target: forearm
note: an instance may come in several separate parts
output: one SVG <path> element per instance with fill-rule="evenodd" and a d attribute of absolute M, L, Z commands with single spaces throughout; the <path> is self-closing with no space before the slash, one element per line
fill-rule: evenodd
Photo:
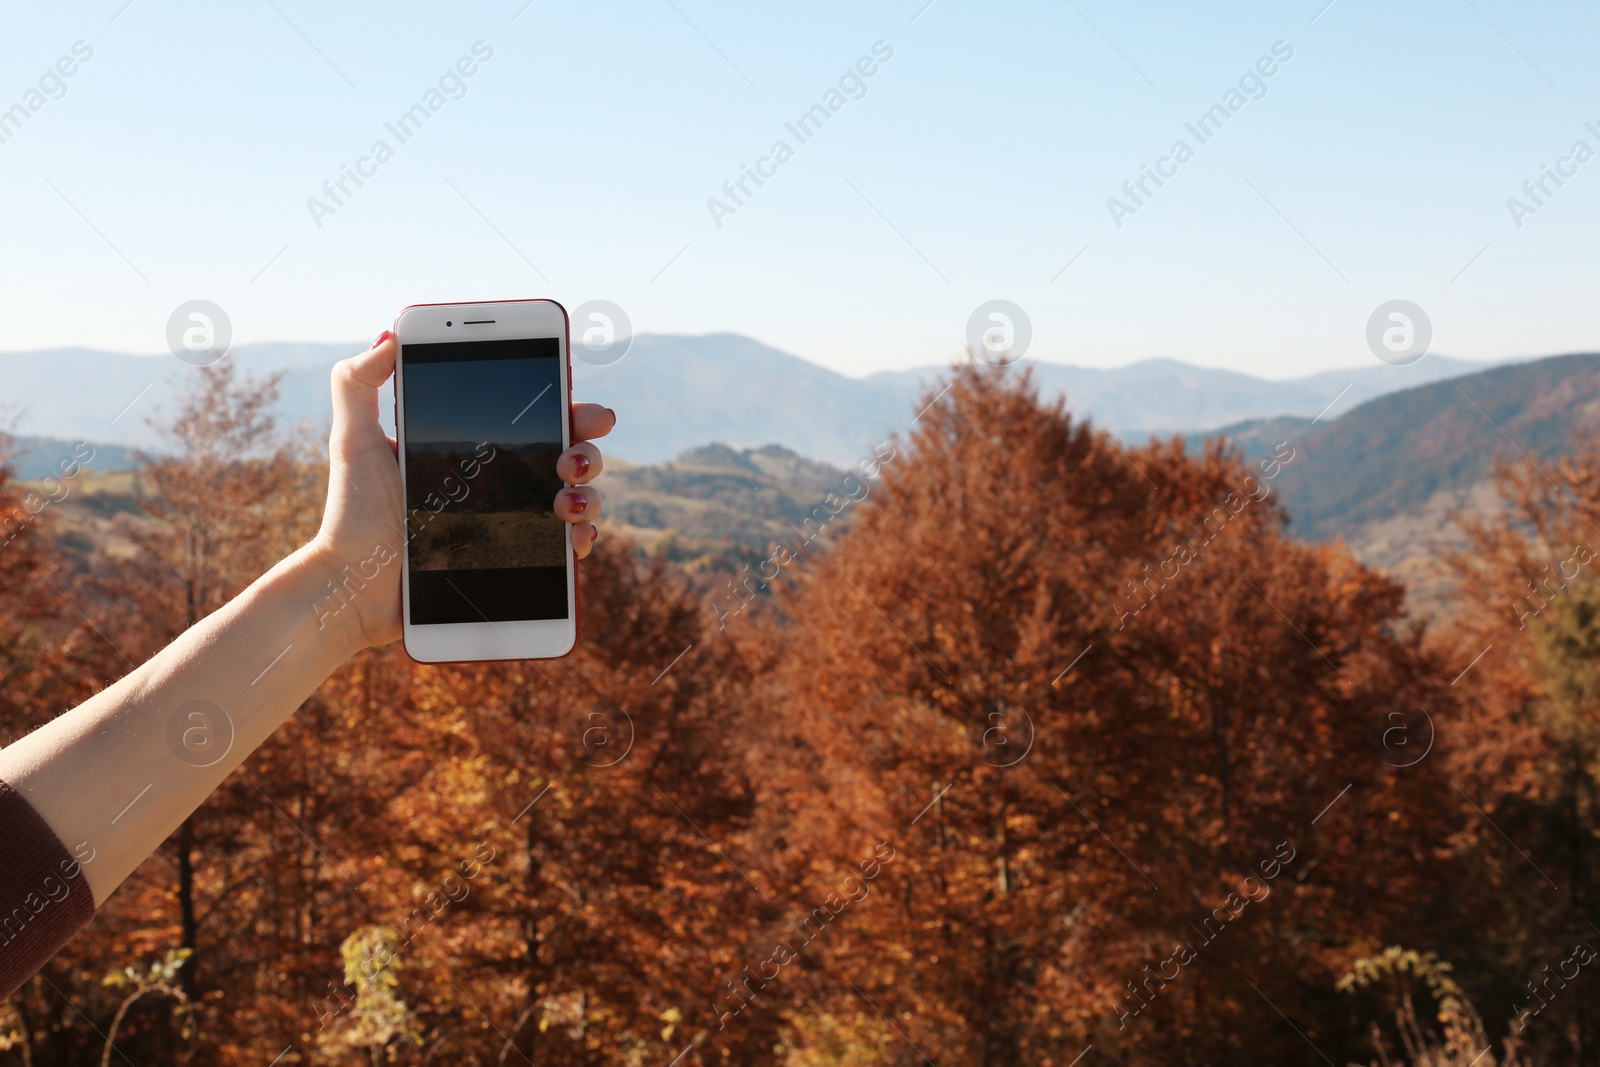
<path fill-rule="evenodd" d="M 227 605 L 200 622 L 119 682 L 0 752 L 0 777 L 24 796 L 70 851 L 86 842 L 94 858 L 82 867 L 98 906 L 169 834 L 348 657 L 364 645 L 353 611 L 331 622 L 320 621 L 313 605 L 325 596 L 329 573 L 308 548 L 286 558 Z"/>

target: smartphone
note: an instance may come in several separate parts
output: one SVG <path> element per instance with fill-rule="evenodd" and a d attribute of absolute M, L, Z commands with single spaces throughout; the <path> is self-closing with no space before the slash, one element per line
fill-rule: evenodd
<path fill-rule="evenodd" d="M 552 510 L 562 484 L 556 460 L 571 445 L 569 325 L 565 309 L 553 300 L 536 300 L 412 305 L 396 319 L 395 421 L 405 501 L 405 564 L 402 574 L 403 641 L 408 655 L 420 662 L 555 658 L 569 653 L 576 644 L 578 613 L 571 526 Z"/>

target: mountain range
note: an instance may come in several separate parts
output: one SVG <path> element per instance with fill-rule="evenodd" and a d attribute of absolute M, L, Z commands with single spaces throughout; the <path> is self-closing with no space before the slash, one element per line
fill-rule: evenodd
<path fill-rule="evenodd" d="M 743 336 L 723 333 L 698 336 L 640 334 L 623 360 L 603 368 L 574 360 L 574 394 L 599 400 L 623 414 L 620 425 L 607 444 L 609 453 L 637 463 L 661 462 L 713 441 L 747 449 L 776 443 L 816 460 L 850 466 L 889 430 L 906 428 L 947 367 L 935 366 L 851 378 Z M 1062 389 L 1079 413 L 1126 440 L 1157 433 L 1210 431 L 1248 420 L 1287 415 L 1331 419 L 1376 396 L 1481 370 L 1483 365 L 1432 355 L 1407 368 L 1380 364 L 1277 381 L 1159 358 L 1109 370 L 1027 361 L 996 374 L 1032 367 L 1046 393 Z M 143 356 L 79 348 L 0 354 L 0 397 L 10 410 L 14 433 L 159 449 L 160 431 L 148 421 L 167 407 L 195 369 L 169 356 Z M 227 358 L 254 375 L 283 372 L 277 409 L 288 422 L 309 425 L 313 439 L 329 420 L 327 370 L 338 359 L 361 349 L 361 344 L 277 344 L 239 346 Z"/>
<path fill-rule="evenodd" d="M 1225 437 L 1250 460 L 1265 456 L 1283 441 L 1294 445 L 1296 457 L 1272 484 L 1296 534 L 1313 541 L 1344 540 L 1361 559 L 1399 577 L 1408 587 L 1412 609 L 1424 615 L 1441 606 L 1451 579 L 1440 555 L 1464 544 L 1458 515 L 1487 516 L 1500 506 L 1492 477 L 1499 461 L 1542 475 L 1554 459 L 1600 434 L 1600 354 L 1579 354 L 1485 367 L 1444 360 L 1405 376 L 1370 367 L 1276 383 L 1159 360 L 1111 372 L 1037 364 L 1045 400 L 1054 387 L 1132 444 L 1150 436 L 1153 422 L 1184 417 L 1176 397 L 1197 396 L 1195 421 L 1267 405 L 1273 413 L 1212 428 L 1185 428 L 1186 445 L 1197 450 L 1206 438 Z M 607 444 L 606 513 L 614 527 L 651 551 L 697 571 L 723 566 L 727 555 L 759 559 L 774 539 L 788 537 L 879 434 L 908 423 L 934 370 L 848 379 L 742 338 L 721 335 L 711 338 L 640 338 L 643 359 L 606 368 L 576 367 L 579 394 L 601 396 L 624 413 L 628 435 Z M 49 391 L 24 427 L 52 418 L 95 442 L 94 478 L 109 477 L 107 514 L 135 507 L 116 470 L 131 466 L 135 451 L 94 434 L 88 402 L 72 403 Z M 252 355 L 257 369 L 299 357 L 279 406 L 287 418 L 317 419 L 326 361 L 348 348 L 264 348 Z M 130 384 L 142 390 L 158 368 L 179 379 L 189 368 L 166 368 L 148 358 L 81 352 L 76 358 L 103 370 L 84 390 L 105 402 Z M 65 436 L 19 437 L 18 474 L 40 478 L 73 449 Z M 40 356 L 0 357 L 0 379 L 14 398 L 20 381 L 41 382 Z M 85 543 L 107 537 L 93 508 L 81 515 Z M 624 455 L 657 456 L 676 447 L 673 457 L 630 463 Z"/>

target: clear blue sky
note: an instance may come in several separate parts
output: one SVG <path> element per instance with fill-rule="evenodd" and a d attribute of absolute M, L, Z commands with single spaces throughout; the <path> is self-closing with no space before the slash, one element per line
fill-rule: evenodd
<path fill-rule="evenodd" d="M 1362 336 L 1369 312 L 1389 298 L 1412 299 L 1432 315 L 1436 351 L 1476 359 L 1594 348 L 1600 158 L 1587 163 L 1517 228 L 1505 202 L 1582 139 L 1600 151 L 1600 68 L 1592 61 L 1600 14 L 1594 3 L 1514 4 L 1506 0 L 1260 4 L 977 3 L 961 0 L 775 5 L 686 0 L 382 5 L 253 0 L 223 4 L 101 0 L 75 5 L 8 5 L 0 41 L 0 109 L 16 104 L 81 39 L 94 53 L 0 148 L 0 194 L 8 208 L 0 251 L 0 350 L 75 344 L 157 353 L 172 308 L 201 296 L 230 311 L 237 341 L 366 339 L 409 302 L 541 295 L 622 304 L 640 331 L 744 333 L 849 374 L 944 361 L 960 351 L 969 312 L 990 297 L 1016 301 L 1033 319 L 1035 357 L 1103 367 L 1164 355 L 1276 377 L 1373 362 Z M 1294 56 L 1203 146 L 1185 129 L 1280 40 Z M 406 144 L 385 129 L 481 39 L 494 53 Z M 894 53 L 806 144 L 784 127 L 816 102 L 880 40 Z M 1118 229 L 1106 202 L 1183 137 L 1196 153 Z M 781 137 L 795 154 L 718 228 L 706 203 Z M 382 138 L 395 153 L 318 228 L 306 203 Z"/>

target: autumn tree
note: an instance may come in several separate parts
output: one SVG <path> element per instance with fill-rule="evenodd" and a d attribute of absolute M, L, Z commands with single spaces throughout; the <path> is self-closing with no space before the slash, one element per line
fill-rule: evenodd
<path fill-rule="evenodd" d="M 63 567 L 52 536 L 53 506 L 69 498 L 78 489 L 93 449 L 79 449 L 58 459 L 51 474 L 33 486 L 18 482 L 10 463 L 16 455 L 16 441 L 8 435 L 0 434 L 0 664 L 5 684 L 0 690 L 0 741 L 8 742 L 49 716 L 51 709 L 93 691 L 93 677 L 98 664 L 91 644 L 97 639 L 81 625 L 81 616 L 70 595 L 75 577 L 70 567 Z"/>
<path fill-rule="evenodd" d="M 1579 942 L 1594 942 L 1594 908 L 1600 875 L 1600 583 L 1594 574 L 1600 560 L 1600 446 L 1590 442 L 1564 458 L 1519 456 L 1502 464 L 1496 475 L 1504 510 L 1488 519 L 1463 519 L 1469 546 L 1450 557 L 1458 585 L 1454 615 L 1438 641 L 1462 667 L 1463 720 L 1448 753 L 1455 773 L 1474 804 L 1462 835 L 1474 868 L 1474 883 L 1494 887 L 1466 903 L 1494 934 L 1467 939 L 1459 962 L 1464 969 L 1493 976 L 1496 1014 L 1510 1017 L 1531 1007 L 1536 1015 L 1522 1020 L 1525 1045 L 1549 1060 L 1600 1064 L 1600 1016 L 1589 997 L 1557 994 L 1565 981 L 1544 984 Z"/>
<path fill-rule="evenodd" d="M 11 465 L 17 454 L 14 439 L 0 435 L 0 665 L 6 684 L 0 691 L 0 743 L 8 744 L 94 692 L 108 677 L 103 662 L 104 638 L 86 623 L 76 582 L 79 570 L 61 551 L 54 534 L 57 505 L 81 490 L 85 460 L 93 461 L 92 448 L 60 457 L 52 475 L 31 486 L 18 480 Z M 8 1000 L 0 1012 L 0 1046 L 12 1061 L 30 1064 L 85 1062 L 100 1050 L 72 1010 L 74 1003 L 90 1003 L 78 987 L 84 972 L 67 961 L 55 961 Z M 67 953 L 82 952 L 82 936 Z M 109 1009 L 103 1016 L 109 1020 L 116 1007 L 106 998 Z"/>
<path fill-rule="evenodd" d="M 403 900 L 406 884 L 438 886 L 458 861 L 489 850 L 461 900 L 450 904 L 414 938 L 414 991 L 429 1048 L 442 1058 L 549 1064 L 672 1061 L 695 1036 L 682 1021 L 702 1012 L 708 978 L 738 971 L 747 935 L 772 913 L 775 887 L 763 877 L 745 831 L 755 794 L 741 763 L 742 738 L 727 715 L 744 683 L 738 660 L 703 632 L 710 615 L 663 563 L 645 563 L 631 545 L 604 541 L 580 569 L 581 642 L 565 659 L 418 668 L 410 706 L 391 710 L 416 754 L 390 769 L 409 781 L 388 816 L 391 900 Z M 776 1041 L 781 1019 L 775 1014 L 740 1029 L 735 1046 L 755 1058 Z"/>
<path fill-rule="evenodd" d="M 1249 1062 L 1304 1053 L 1303 1040 L 1263 996 L 1336 1055 L 1345 1022 L 1326 995 L 1358 941 L 1407 923 L 1448 867 L 1437 848 L 1449 813 L 1436 760 L 1408 767 L 1372 740 L 1372 723 L 1392 714 L 1422 729 L 1421 709 L 1448 712 L 1448 675 L 1397 623 L 1402 591 L 1341 552 L 1291 542 L 1269 489 L 1282 464 L 1307 461 L 1285 447 L 1272 461 L 1248 467 L 1218 443 L 1193 456 L 1174 441 L 1128 450 L 1039 396 L 1030 378 L 969 365 L 929 402 L 848 535 L 791 602 L 782 663 L 751 700 L 765 705 L 762 750 L 788 769 L 761 798 L 760 826 L 785 874 L 808 883 L 814 908 L 882 841 L 897 852 L 865 895 L 801 952 L 815 995 L 796 1010 L 813 1032 L 817 1013 L 895 1047 L 907 1062 L 1070 1063 L 1089 1045 L 1119 1062 Z M 1179 942 L 1195 945 L 1189 963 L 1172 963 Z"/>
<path fill-rule="evenodd" d="M 930 391 L 912 432 L 867 455 L 836 494 L 860 500 L 827 538 L 750 583 L 752 600 L 731 618 L 672 567 L 607 534 L 580 571 L 580 645 L 564 659 L 419 666 L 398 645 L 362 652 L 335 674 L 104 907 L 92 926 L 0 1013 L 0 1063 L 72 1064 L 99 1060 L 107 1027 L 132 1062 L 231 1064 L 786 1063 L 1124 1064 L 1306 1062 L 1308 1040 L 1335 1063 L 1368 1058 L 1368 1021 L 1394 1018 L 1391 974 L 1341 993 L 1338 980 L 1373 960 L 1443 960 L 1495 1035 L 1523 978 L 1562 958 L 1593 888 L 1594 599 L 1568 542 L 1585 545 L 1600 459 L 1579 457 L 1550 484 L 1527 481 L 1522 510 L 1481 534 L 1465 572 L 1461 621 L 1434 636 L 1402 619 L 1402 590 L 1337 548 L 1289 539 L 1272 488 L 1283 467 L 1318 462 L 1288 447 L 1248 465 L 1223 444 L 1121 446 L 1017 371 L 972 365 Z M 139 474 L 146 515 L 130 527 L 135 553 L 46 598 L 36 580 L 71 557 L 41 539 L 28 554 L 1 554 L 0 651 L 10 675 L 4 726 L 14 734 L 154 652 L 312 533 L 327 469 L 276 411 L 274 389 L 222 366 L 196 372 L 166 450 Z M 1578 996 L 1535 1019 L 1523 1044 L 1552 1062 L 1583 1061 L 1593 1048 Z M 102 982 L 158 975 L 157 996 Z M 0 472 L 0 510 L 23 491 Z"/>

